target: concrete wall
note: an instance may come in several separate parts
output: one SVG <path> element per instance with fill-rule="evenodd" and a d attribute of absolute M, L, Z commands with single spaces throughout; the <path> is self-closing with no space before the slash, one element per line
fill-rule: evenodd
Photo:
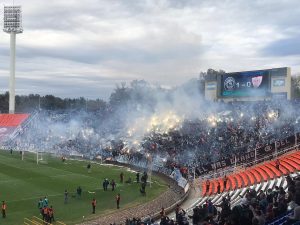
<path fill-rule="evenodd" d="M 291 98 L 291 68 L 281 68 L 277 69 L 272 69 L 271 74 L 271 92 L 274 97 L 274 98 L 279 97 L 277 98 L 284 97 L 285 94 L 286 96 L 286 97 L 289 101 Z"/>

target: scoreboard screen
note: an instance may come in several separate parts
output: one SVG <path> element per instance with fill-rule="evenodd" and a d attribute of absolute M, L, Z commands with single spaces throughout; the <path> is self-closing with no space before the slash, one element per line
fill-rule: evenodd
<path fill-rule="evenodd" d="M 269 71 L 263 70 L 259 71 L 240 72 L 232 73 L 227 73 L 221 76 L 221 86 L 220 91 L 221 91 L 220 95 L 223 97 L 244 97 L 259 96 L 261 97 L 270 95 L 270 80 Z"/>

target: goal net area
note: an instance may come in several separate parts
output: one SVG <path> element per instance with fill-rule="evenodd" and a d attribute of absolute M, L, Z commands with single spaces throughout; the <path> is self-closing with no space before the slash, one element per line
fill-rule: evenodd
<path fill-rule="evenodd" d="M 39 151 L 38 152 L 37 150 L 36 155 L 37 164 L 48 164 L 48 160 L 47 162 L 48 157 L 47 153 Z"/>

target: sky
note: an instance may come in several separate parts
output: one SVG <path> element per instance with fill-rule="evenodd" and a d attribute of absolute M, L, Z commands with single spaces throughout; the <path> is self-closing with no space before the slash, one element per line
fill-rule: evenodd
<path fill-rule="evenodd" d="M 91 99 L 101 98 L 107 100 L 117 84 L 124 82 L 128 84 L 133 80 L 145 80 L 153 84 L 168 87 L 178 86 L 192 78 L 197 78 L 200 72 L 211 68 L 228 72 L 262 69 L 287 66 L 292 68 L 292 74 L 300 74 L 300 0 L 154 0 L 50 0 L 15 0 L 14 5 L 22 5 L 23 13 L 23 33 L 17 35 L 16 91 L 19 95 L 32 93 L 42 95 L 51 94 L 61 97 L 73 98 L 82 96 Z M 9 75 L 9 34 L 0 31 L 0 93 L 7 91 Z M 1 17 L 3 17 L 3 5 L 12 5 L 12 0 L 1 0 Z M 4 27 L 2 20 L 0 26 Z"/>

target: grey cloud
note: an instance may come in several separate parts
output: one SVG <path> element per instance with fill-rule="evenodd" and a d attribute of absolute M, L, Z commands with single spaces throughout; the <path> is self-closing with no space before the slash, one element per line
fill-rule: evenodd
<path fill-rule="evenodd" d="M 132 79 L 145 79 L 156 84 L 169 85 L 177 85 L 211 67 L 233 71 L 292 65 L 295 72 L 300 72 L 299 43 L 295 37 L 299 37 L 299 27 L 300 2 L 296 0 L 283 1 L 279 0 L 254 1 L 242 0 L 223 1 L 215 0 L 153 0 L 127 1 L 88 0 L 84 1 L 70 0 L 61 1 L 57 0 L 46 1 L 34 0 L 19 1 L 15 0 L 15 4 L 23 4 L 23 16 L 24 38 L 18 35 L 17 42 L 17 81 L 19 90 L 23 93 L 29 92 L 46 93 L 57 93 L 61 96 L 77 95 L 80 93 L 84 96 L 102 96 L 106 98 L 117 83 L 124 80 L 128 82 Z M 0 75 L 2 88 L 5 88 L 9 65 L 9 38 L 0 39 Z M 4 0 L 4 3 L 11 4 L 10 0 Z"/>
<path fill-rule="evenodd" d="M 272 56 L 285 56 L 296 55 L 300 55 L 300 36 L 298 37 L 296 37 L 279 40 L 274 42 L 267 46 L 263 49 L 262 50 L 263 55 Z"/>

